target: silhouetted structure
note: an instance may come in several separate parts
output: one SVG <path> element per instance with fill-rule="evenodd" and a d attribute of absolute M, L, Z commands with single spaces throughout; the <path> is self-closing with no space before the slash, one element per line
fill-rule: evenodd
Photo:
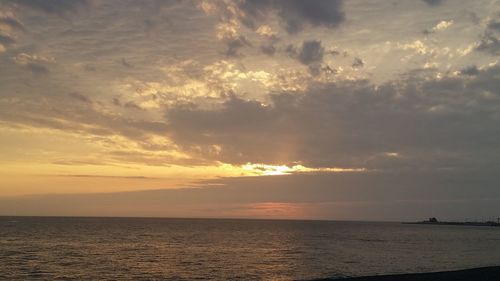
<path fill-rule="evenodd" d="M 404 223 L 407 224 L 421 224 L 442 225 L 449 225 L 470 226 L 491 226 L 500 227 L 500 218 L 497 218 L 497 222 L 493 221 L 494 220 L 489 221 L 475 222 L 466 222 L 446 221 L 438 221 L 436 217 L 432 217 L 425 221 L 416 222 Z"/>

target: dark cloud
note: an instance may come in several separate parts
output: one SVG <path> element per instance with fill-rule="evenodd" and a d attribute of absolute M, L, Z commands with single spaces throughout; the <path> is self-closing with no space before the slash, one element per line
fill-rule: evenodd
<path fill-rule="evenodd" d="M 128 102 L 123 105 L 125 108 L 137 110 L 142 110 L 144 109 L 140 107 L 140 106 L 135 103 L 131 101 L 129 102 Z"/>
<path fill-rule="evenodd" d="M 469 19 L 470 17 L 471 22 L 477 25 L 478 24 L 480 24 L 481 20 L 481 18 L 474 12 L 469 12 L 467 15 Z"/>
<path fill-rule="evenodd" d="M 297 59 L 302 63 L 306 65 L 312 64 L 315 63 L 321 63 L 323 59 L 325 50 L 323 46 L 321 45 L 321 41 L 315 40 L 312 40 L 308 41 L 304 41 L 300 50 L 298 54 Z"/>
<path fill-rule="evenodd" d="M 81 102 L 88 103 L 90 104 L 93 103 L 91 99 L 86 96 L 81 94 L 77 92 L 72 92 L 67 95 L 72 98 Z"/>
<path fill-rule="evenodd" d="M 267 55 L 272 56 L 276 53 L 276 48 L 275 46 L 271 44 L 266 44 L 268 45 L 262 45 L 260 48 L 263 53 Z"/>
<path fill-rule="evenodd" d="M 287 46 L 284 51 L 286 53 L 291 57 L 296 59 L 303 64 L 306 65 L 318 64 L 322 62 L 325 54 L 325 50 L 321 43 L 321 41 L 317 40 L 310 40 L 308 41 L 304 41 L 300 47 L 301 48 L 297 48 L 292 45 Z"/>
<path fill-rule="evenodd" d="M 49 14 L 61 16 L 77 12 L 80 8 L 88 5 L 90 1 L 86 0 L 5 0 L 5 3 L 13 5 L 21 9 L 24 8 L 28 8 L 39 11 Z"/>
<path fill-rule="evenodd" d="M 121 102 L 119 98 L 114 97 L 112 100 L 112 103 L 116 106 L 121 106 Z"/>
<path fill-rule="evenodd" d="M 225 52 L 225 55 L 229 57 L 237 57 L 242 56 L 241 49 L 248 46 L 251 46 L 251 43 L 243 36 L 237 36 L 237 37 L 225 39 L 226 46 L 227 48 Z"/>
<path fill-rule="evenodd" d="M 12 37 L 7 35 L 1 34 L 0 35 L 0 44 L 7 46 L 11 45 L 16 43 L 16 40 Z"/>
<path fill-rule="evenodd" d="M 308 66 L 309 70 L 312 75 L 316 76 L 320 74 L 324 68 L 321 64 L 322 64 L 324 56 L 327 53 L 319 40 L 311 40 L 307 41 L 304 41 L 299 49 L 292 45 L 288 45 L 284 50 L 284 52 L 304 65 Z"/>
<path fill-rule="evenodd" d="M 336 56 L 340 54 L 340 52 L 336 50 L 329 50 L 331 51 L 327 51 L 327 55 L 328 54 L 332 56 Z M 347 53 L 345 53 L 344 56 L 347 56 Z"/>
<path fill-rule="evenodd" d="M 38 75 L 47 75 L 50 71 L 45 65 L 38 63 L 32 62 L 30 62 L 22 66 L 28 70 L 32 73 Z"/>
<path fill-rule="evenodd" d="M 313 64 L 308 66 L 309 72 L 314 76 L 323 75 L 326 77 L 332 75 L 336 75 L 338 72 L 338 70 L 329 66 L 330 65 L 328 65 Z"/>
<path fill-rule="evenodd" d="M 290 44 L 286 46 L 284 50 L 285 53 L 292 57 L 296 57 L 298 52 L 296 47 L 294 45 Z"/>
<path fill-rule="evenodd" d="M 490 21 L 488 25 L 488 29 L 498 31 L 500 32 L 500 21 L 493 20 L 491 21 Z"/>
<path fill-rule="evenodd" d="M 17 65 L 23 69 L 29 71 L 34 74 L 39 75 L 45 75 L 51 72 L 50 71 L 47 65 L 52 62 L 49 59 L 42 57 L 25 53 L 21 53 L 11 59 Z"/>
<path fill-rule="evenodd" d="M 494 34 L 490 31 L 486 31 L 482 36 L 476 48 L 476 50 L 483 52 L 488 53 L 495 56 L 500 54 L 500 39 Z"/>
<path fill-rule="evenodd" d="M 420 0 L 422 1 L 429 5 L 430 6 L 436 6 L 440 5 L 445 1 L 443 0 Z"/>
<path fill-rule="evenodd" d="M 497 35 L 500 31 L 500 22 L 495 20 L 491 20 L 488 24 L 486 29 L 484 33 L 481 37 L 479 42 L 476 48 L 476 50 L 484 52 L 489 53 L 496 56 L 500 54 L 500 39 Z"/>
<path fill-rule="evenodd" d="M 24 26 L 21 22 L 14 18 L 10 17 L 3 17 L 5 18 L 0 18 L 0 24 L 6 25 L 12 28 L 13 29 L 20 31 L 25 31 L 25 27 Z"/>
<path fill-rule="evenodd" d="M 466 67 L 460 71 L 462 74 L 467 75 L 475 75 L 479 74 L 479 70 L 478 70 L 477 66 L 473 65 Z"/>
<path fill-rule="evenodd" d="M 344 21 L 345 17 L 343 10 L 342 0 L 310 0 L 306 1 L 296 0 L 242 0 L 235 3 L 243 13 L 240 19 L 244 24 L 250 27 L 255 27 L 256 23 L 266 16 L 271 12 L 275 12 L 280 18 L 284 24 L 286 29 L 290 33 L 295 33 L 299 31 L 303 28 L 304 24 L 308 24 L 314 26 L 335 27 Z"/>
<path fill-rule="evenodd" d="M 360 68 L 364 66 L 364 61 L 361 59 L 356 57 L 356 59 L 355 57 L 351 66 L 354 68 Z"/>
<path fill-rule="evenodd" d="M 324 167 L 339 166 L 343 167 L 396 168 L 414 169 L 421 167 L 433 169 L 482 167 L 495 170 L 500 167 L 499 157 L 500 147 L 497 141 L 500 137 L 499 121 L 500 99 L 498 91 L 499 83 L 496 77 L 500 72 L 500 67 L 496 66 L 469 77 L 450 77 L 437 80 L 411 77 L 404 81 L 387 83 L 376 87 L 365 81 L 341 82 L 330 84 L 320 84 L 312 86 L 304 93 L 284 93 L 271 95 L 272 103 L 268 107 L 259 102 L 232 97 L 219 108 L 210 110 L 193 107 L 173 107 L 166 114 L 169 124 L 169 136 L 183 149 L 202 158 L 237 164 L 251 162 L 255 163 L 286 164 L 302 163 L 307 166 Z M 221 149 L 214 150 L 214 145 Z"/>
<path fill-rule="evenodd" d="M 308 1 L 294 0 L 282 0 L 276 2 L 279 12 L 286 24 L 288 32 L 293 33 L 299 31 L 301 28 L 303 20 L 304 21 L 314 26 L 335 27 L 345 20 L 345 16 L 342 10 L 342 1 L 336 0 L 312 0 Z"/>
<path fill-rule="evenodd" d="M 308 66 L 312 70 L 322 71 L 322 69 L 329 70 L 327 69 L 333 70 L 328 67 L 322 67 L 323 60 L 325 55 L 330 55 L 335 56 L 340 53 L 337 51 L 326 51 L 320 40 L 307 40 L 309 41 L 304 41 L 300 47 L 296 47 L 290 44 L 285 47 L 282 51 L 289 56 L 297 60 L 301 63 Z"/>
<path fill-rule="evenodd" d="M 477 171 L 465 173 L 461 172 L 445 171 L 389 173 L 383 172 L 302 174 L 280 176 L 225 178 L 197 183 L 197 188 L 187 188 L 95 194 L 78 194 L 44 195 L 0 198 L 0 215 L 97 215 L 146 216 L 150 215 L 170 217 L 179 215 L 178 210 L 184 210 L 181 216 L 210 217 L 226 217 L 234 215 L 235 211 L 248 211 L 248 204 L 275 202 L 294 204 L 307 204 L 314 208 L 314 212 L 306 214 L 310 218 L 384 220 L 418 220 L 439 214 L 441 218 L 489 216 L 500 211 L 499 199 L 500 195 L 495 174 Z M 84 175 L 70 175 L 67 177 L 95 177 Z M 154 180 L 151 177 L 142 180 Z"/>
<path fill-rule="evenodd" d="M 133 66 L 133 65 L 126 61 L 125 58 L 122 58 L 121 61 L 122 66 L 126 67 L 127 68 L 132 68 Z"/>

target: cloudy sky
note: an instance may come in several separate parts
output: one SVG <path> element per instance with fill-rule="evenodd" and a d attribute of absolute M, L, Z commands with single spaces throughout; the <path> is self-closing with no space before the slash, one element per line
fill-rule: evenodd
<path fill-rule="evenodd" d="M 366 1 L 280 0 L 228 1 L 178 0 L 0 0 L 0 215 L 86 215 L 358 219 L 384 220 L 421 219 L 432 216 L 460 219 L 486 218 L 500 215 L 500 0 L 436 0 Z"/>

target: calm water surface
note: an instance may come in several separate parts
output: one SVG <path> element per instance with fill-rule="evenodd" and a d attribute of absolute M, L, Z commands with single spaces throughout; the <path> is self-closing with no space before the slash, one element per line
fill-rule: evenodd
<path fill-rule="evenodd" d="M 0 279 L 7 280 L 203 280 L 282 280 L 301 279 L 447 270 L 500 264 L 500 228 L 482 227 L 407 225 L 391 223 L 305 221 L 222 220 L 202 219 L 100 218 L 56 218 L 0 217 Z"/>

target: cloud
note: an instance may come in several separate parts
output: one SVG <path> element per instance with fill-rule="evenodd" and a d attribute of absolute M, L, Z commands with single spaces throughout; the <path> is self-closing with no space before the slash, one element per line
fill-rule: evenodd
<path fill-rule="evenodd" d="M 321 41 L 316 40 L 312 40 L 310 41 L 304 41 L 300 50 L 298 54 L 297 59 L 302 63 L 308 65 L 314 63 L 321 63 L 323 59 L 324 55 L 324 49 L 321 44 Z"/>
<path fill-rule="evenodd" d="M 454 22 L 453 20 L 445 21 L 444 20 L 440 22 L 434 27 L 433 26 L 433 30 L 437 31 L 441 31 L 446 29 L 450 27 Z"/>
<path fill-rule="evenodd" d="M 457 169 L 477 167 L 492 169 L 500 165 L 495 151 L 500 151 L 497 140 L 500 136 L 498 128 L 500 103 L 498 92 L 499 83 L 496 77 L 500 72 L 500 66 L 479 70 L 476 76 L 453 76 L 436 79 L 428 77 L 410 77 L 404 80 L 375 86 L 364 80 L 312 84 L 306 91 L 297 93 L 279 93 L 271 95 L 269 105 L 253 100 L 246 100 L 233 96 L 217 108 L 205 109 L 195 107 L 173 107 L 166 112 L 169 137 L 184 150 L 195 157 L 235 164 L 255 163 L 284 164 L 292 165 L 298 163 L 311 167 L 363 167 L 374 169 L 415 169 L 424 167 L 430 169 Z"/>
<path fill-rule="evenodd" d="M 494 33 L 490 31 L 486 31 L 482 36 L 476 47 L 476 50 L 490 54 L 496 56 L 500 54 L 500 40 Z"/>
<path fill-rule="evenodd" d="M 39 75 L 47 75 L 50 71 L 46 65 L 54 61 L 52 58 L 48 58 L 41 56 L 24 53 L 21 53 L 12 59 L 18 65 L 34 74 Z"/>
<path fill-rule="evenodd" d="M 445 0 L 422 0 L 420 1 L 424 2 L 430 6 L 437 6 L 441 5 L 444 1 Z"/>
<path fill-rule="evenodd" d="M 133 65 L 131 64 L 127 61 L 125 60 L 127 59 L 123 58 L 121 60 L 122 67 L 123 66 L 126 68 L 133 68 Z"/>
<path fill-rule="evenodd" d="M 468 75 L 475 75 L 479 74 L 479 70 L 478 70 L 477 66 L 473 65 L 466 67 L 460 71 L 461 74 Z"/>
<path fill-rule="evenodd" d="M 135 112 L 125 112 L 121 115 L 122 108 L 112 111 L 99 100 L 94 100 L 87 96 L 75 91 L 68 93 L 57 87 L 52 85 L 51 92 L 44 92 L 42 87 L 49 79 L 41 79 L 37 82 L 38 88 L 31 88 L 29 92 L 20 94 L 20 99 L 4 99 L 0 105 L 0 118 L 4 123 L 25 128 L 44 128 L 62 131 L 72 135 L 77 135 L 83 139 L 93 138 L 97 142 L 105 143 L 105 147 L 111 143 L 113 150 L 127 150 L 133 147 L 134 156 L 127 157 L 116 155 L 110 156 L 110 150 L 102 152 L 108 156 L 106 161 L 119 158 L 123 162 L 158 162 L 158 159 L 154 159 L 148 152 L 161 150 L 166 151 L 171 149 L 167 143 L 151 140 L 153 136 L 159 137 L 166 134 L 166 123 L 159 121 L 146 119 L 139 116 L 132 117 Z M 124 109 L 139 107 L 129 101 L 123 105 Z M 173 157 L 162 156 L 162 165 L 171 160 Z M 44 102 L 39 102 L 40 98 Z"/>
<path fill-rule="evenodd" d="M 478 43 L 476 43 L 476 50 L 490 54 L 496 56 L 500 54 L 500 38 L 496 35 L 500 33 L 500 22 L 494 20 L 490 20 L 485 30 Z"/>
<path fill-rule="evenodd" d="M 246 26 L 255 29 L 258 22 L 262 22 L 262 20 L 272 15 L 277 16 L 285 27 L 287 33 L 296 33 L 303 29 L 304 25 L 310 25 L 316 27 L 325 27 L 329 28 L 339 26 L 345 19 L 345 15 L 342 9 L 343 1 L 339 0 L 311 0 L 307 1 L 295 0 L 260 0 L 258 1 L 244 0 L 232 2 L 221 2 L 215 3 L 204 2 L 201 6 L 204 11 L 208 13 L 213 13 L 217 9 L 221 10 L 224 18 L 235 18 Z"/>
<path fill-rule="evenodd" d="M 5 149 L 12 160 L 18 157 L 46 165 L 73 164 L 64 168 L 78 169 L 82 165 L 127 165 L 134 163 L 163 166 L 171 164 L 186 165 L 214 165 L 210 175 L 221 173 L 218 165 L 225 163 L 265 167 L 271 165 L 305 166 L 315 169 L 332 167 L 365 168 L 369 171 L 499 169 L 499 67 L 490 63 L 497 58 L 469 51 L 477 47 L 486 54 L 498 54 L 498 24 L 494 20 L 473 26 L 463 11 L 474 11 L 479 19 L 493 18 L 492 12 L 482 3 L 470 2 L 433 8 L 419 1 L 408 6 L 383 3 L 360 4 L 338 1 L 266 1 L 262 0 L 204 1 L 205 10 L 215 16 L 204 16 L 196 6 L 197 1 L 182 1 L 167 7 L 152 1 L 115 5 L 106 1 L 92 1 L 94 12 L 79 17 L 79 11 L 88 5 L 88 1 L 5 1 L 0 19 L 1 49 L 9 48 L 2 54 L 0 72 L 0 117 L 2 125 L 20 129 L 23 133 L 4 132 L 5 140 L 19 138 L 13 149 Z M 420 30 L 433 28 L 445 31 L 435 38 L 414 38 Z M 59 146 L 45 136 L 53 133 L 64 135 Z M 476 45 L 478 30 L 487 27 L 489 33 Z M 40 132 L 40 142 L 33 148 L 32 132 Z M 63 25 L 59 17 L 72 19 Z M 426 65 L 429 69 L 408 71 Z M 458 26 L 450 25 L 450 14 Z M 345 25 L 345 19 L 351 15 L 353 20 Z M 281 199 L 277 196 L 259 201 Z M 377 24 L 388 19 L 391 24 Z M 336 184 L 332 179 L 325 187 Z M 19 149 L 24 156 L 15 156 Z M 358 77 L 370 77 L 371 82 Z"/>
<path fill-rule="evenodd" d="M 9 46 L 16 43 L 16 40 L 12 37 L 8 35 L 2 34 L 0 34 L 0 44 L 7 46 Z"/>
<path fill-rule="evenodd" d="M 294 0 L 279 0 L 270 2 L 274 2 L 274 7 L 278 10 L 278 14 L 283 20 L 286 26 L 286 30 L 290 33 L 295 33 L 301 30 L 305 22 L 306 23 L 314 26 L 331 27 L 335 27 L 344 21 L 345 15 L 342 9 L 342 1 L 338 0 L 312 0 L 308 1 Z"/>
<path fill-rule="evenodd" d="M 256 33 L 266 38 L 273 40 L 273 39 L 277 39 L 277 34 L 270 26 L 266 25 L 261 25 L 256 31 Z"/>
<path fill-rule="evenodd" d="M 24 26 L 21 22 L 16 19 L 12 17 L 0 17 L 0 26 L 4 25 L 9 27 L 10 29 L 20 31 L 25 31 L 25 27 Z M 1 28 L 0 28 L 1 31 L 3 29 Z"/>
<path fill-rule="evenodd" d="M 25 0 L 6 0 L 4 4 L 9 4 L 16 7 L 20 10 L 24 8 L 28 8 L 34 10 L 43 12 L 48 14 L 60 16 L 65 16 L 77 12 L 81 7 L 85 7 L 89 4 L 89 0 Z"/>
<path fill-rule="evenodd" d="M 130 179 L 160 179 L 156 177 L 134 176 L 118 176 L 102 175 L 82 174 L 69 174 L 71 175 L 63 174 L 58 174 L 57 177 L 66 177 L 85 178 L 111 178 Z"/>
<path fill-rule="evenodd" d="M 13 46 L 17 43 L 16 37 L 20 37 L 18 35 L 26 31 L 23 23 L 17 19 L 15 14 L 9 9 L 0 4 L 0 53 L 4 52 L 9 48 Z"/>
<path fill-rule="evenodd" d="M 251 46 L 251 44 L 244 35 L 239 34 L 240 30 L 240 24 L 235 20 L 227 20 L 229 21 L 224 21 L 220 23 L 216 26 L 216 35 L 217 39 L 223 42 L 226 46 L 225 55 L 228 57 L 237 57 L 242 56 L 241 49 L 248 46 Z"/>
<path fill-rule="evenodd" d="M 270 56 L 274 55 L 276 52 L 276 47 L 274 45 L 270 44 L 265 44 L 267 45 L 262 45 L 260 48 L 263 53 Z"/>
<path fill-rule="evenodd" d="M 134 102 L 130 101 L 128 102 L 123 105 L 125 108 L 137 110 L 143 110 L 143 108 L 142 108 Z"/>
<path fill-rule="evenodd" d="M 301 212 L 291 214 L 298 218 L 389 220 L 419 220 L 437 214 L 444 218 L 487 216 L 500 211 L 500 196 L 495 173 L 473 172 L 433 171 L 435 172 L 390 173 L 386 172 L 301 174 L 281 176 L 226 178 L 201 182 L 194 185 L 198 188 L 188 188 L 94 194 L 68 194 L 13 197 L 0 197 L 0 215 L 38 215 L 159 216 L 170 217 L 174 216 L 191 217 L 256 217 L 255 208 L 272 211 L 276 207 L 288 206 L 297 207 Z M 258 217 L 268 218 L 273 217 L 273 213 L 259 212 Z M 151 181 L 151 178 L 127 178 L 136 181 Z M 94 177 L 85 175 L 74 175 L 74 177 Z M 289 211 L 278 215 L 290 216 Z"/>
<path fill-rule="evenodd" d="M 498 31 L 500 32 L 500 21 L 492 20 L 488 23 L 488 29 Z"/>
<path fill-rule="evenodd" d="M 424 34 L 429 34 L 446 30 L 447 29 L 451 26 L 452 26 L 454 22 L 453 20 L 445 21 L 447 20 L 442 20 L 437 24 L 430 30 L 424 30 Z"/>
<path fill-rule="evenodd" d="M 321 64 L 323 60 L 325 54 L 325 50 L 320 40 L 309 40 L 303 42 L 299 49 L 295 48 L 293 45 L 288 45 L 285 49 L 285 53 L 287 53 L 290 57 L 294 58 L 304 65 L 314 65 Z"/>
<path fill-rule="evenodd" d="M 81 102 L 91 104 L 94 102 L 89 98 L 88 97 L 77 92 L 72 92 L 68 94 L 70 97 Z"/>
<path fill-rule="evenodd" d="M 24 67 L 32 73 L 38 75 L 45 75 L 49 73 L 50 71 L 47 67 L 41 64 L 31 62 L 24 65 Z"/>
<path fill-rule="evenodd" d="M 351 66 L 354 68 L 359 68 L 363 67 L 365 63 L 364 62 L 362 59 L 356 57 L 356 59 L 355 57 Z"/>
<path fill-rule="evenodd" d="M 238 37 L 230 38 L 226 39 L 225 41 L 227 48 L 225 52 L 225 55 L 229 57 L 237 57 L 242 56 L 241 49 L 247 46 L 251 46 L 251 43 L 243 36 L 236 36 Z"/>

